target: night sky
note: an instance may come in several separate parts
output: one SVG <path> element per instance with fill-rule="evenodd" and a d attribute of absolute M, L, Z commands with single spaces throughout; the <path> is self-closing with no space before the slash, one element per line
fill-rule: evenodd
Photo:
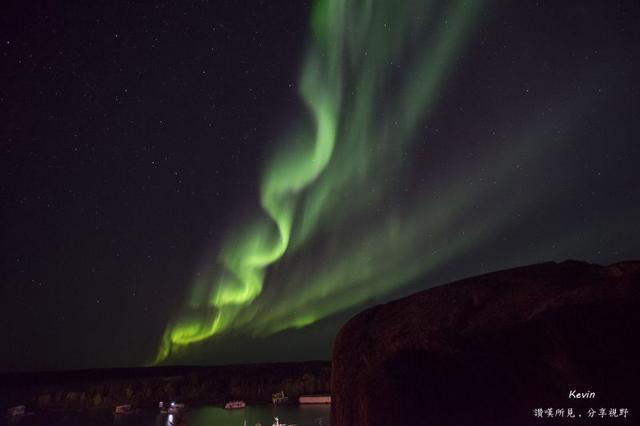
<path fill-rule="evenodd" d="M 192 363 L 208 364 L 329 359 L 334 335 L 344 321 L 363 308 L 459 278 L 530 263 L 576 259 L 604 264 L 640 257 L 640 145 L 640 48 L 640 4 L 636 1 L 550 2 L 448 1 L 219 1 L 8 2 L 1 17 L 0 154 L 0 324 L 4 333 L 0 353 L 0 371 L 40 370 Z"/>

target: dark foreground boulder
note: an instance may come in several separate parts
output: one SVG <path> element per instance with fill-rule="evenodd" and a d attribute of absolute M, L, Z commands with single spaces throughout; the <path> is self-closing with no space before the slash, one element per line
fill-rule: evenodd
<path fill-rule="evenodd" d="M 588 424 L 591 417 L 605 423 L 640 424 L 640 262 L 625 262 L 606 267 L 568 260 L 560 264 L 546 263 L 497 272 L 426 290 L 396 301 L 368 309 L 351 319 L 340 331 L 334 347 L 332 377 L 332 426 L 375 425 L 429 425 L 452 424 L 478 425 L 491 424 L 547 424 L 548 420 Z"/>

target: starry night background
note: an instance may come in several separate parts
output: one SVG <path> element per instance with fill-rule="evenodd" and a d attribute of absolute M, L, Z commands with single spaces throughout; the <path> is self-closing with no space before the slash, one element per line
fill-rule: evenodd
<path fill-rule="evenodd" d="M 190 285 L 237 222 L 259 208 L 261 171 L 286 128 L 295 127 L 304 107 L 298 92 L 305 49 L 309 43 L 310 1 L 216 1 L 170 2 L 133 1 L 48 3 L 9 1 L 0 20 L 1 45 L 0 212 L 0 324 L 4 332 L 0 361 L 1 371 L 44 370 L 145 365 L 154 360 L 158 346 L 190 290 Z M 466 243 L 465 222 L 485 231 L 462 249 L 385 290 L 365 295 L 300 327 L 265 333 L 236 333 L 207 344 L 201 344 L 176 362 L 206 364 L 329 359 L 334 335 L 344 321 L 364 307 L 462 277 L 523 264 L 571 258 L 605 264 L 640 257 L 639 121 L 640 97 L 638 48 L 640 9 L 638 2 L 526 2 L 483 2 L 478 22 L 462 48 L 451 55 L 453 64 L 427 117 L 412 133 L 412 146 L 399 157 L 402 180 L 393 174 L 399 196 L 383 198 L 371 209 L 422 212 L 412 202 L 447 206 L 443 214 L 457 217 L 438 244 Z M 331 230 L 321 230 L 320 243 L 281 267 L 269 268 L 265 288 L 288 288 L 279 299 L 304 295 L 306 282 L 298 281 L 299 293 L 282 284 L 293 264 L 323 269 Z M 407 78 L 400 66 L 389 63 L 395 79 Z M 471 201 L 456 211 L 451 205 L 462 196 Z M 373 100 L 383 106 L 389 100 L 383 95 Z M 429 257 L 437 249 L 411 254 Z"/>

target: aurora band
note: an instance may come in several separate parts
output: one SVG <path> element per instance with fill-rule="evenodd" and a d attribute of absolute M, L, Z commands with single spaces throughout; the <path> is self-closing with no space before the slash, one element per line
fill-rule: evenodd
<path fill-rule="evenodd" d="M 290 328 L 298 328 L 393 290 L 483 238 L 489 224 L 469 225 L 465 240 L 444 241 L 445 231 L 455 224 L 455 214 L 474 198 L 459 183 L 450 183 L 446 203 L 400 198 L 417 126 L 423 124 L 442 91 L 477 22 L 482 2 L 456 0 L 442 4 L 423 0 L 317 0 L 311 9 L 311 39 L 304 59 L 298 89 L 308 115 L 295 120 L 266 162 L 260 182 L 260 201 L 252 219 L 231 231 L 216 251 L 214 258 L 197 273 L 185 302 L 166 328 L 155 362 L 161 362 L 186 350 L 194 343 L 231 331 L 260 337 Z M 419 253 L 432 252 L 437 254 L 427 257 Z"/>

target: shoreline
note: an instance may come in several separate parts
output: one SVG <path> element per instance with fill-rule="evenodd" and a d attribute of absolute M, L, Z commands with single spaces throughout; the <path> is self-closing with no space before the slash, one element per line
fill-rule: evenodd
<path fill-rule="evenodd" d="M 193 407 L 224 405 L 228 400 L 243 400 L 249 405 L 259 405 L 270 404 L 272 394 L 283 390 L 290 398 L 295 399 L 304 394 L 330 394 L 331 361 L 309 361 L 311 362 L 259 364 L 205 367 L 201 366 L 169 366 L 120 369 L 81 370 L 56 372 L 15 373 L 0 375 L 0 406 L 4 409 L 12 406 L 26 405 L 28 411 L 41 412 L 65 412 L 89 409 L 112 409 L 116 406 L 127 404 L 143 409 L 155 409 L 159 401 L 178 401 Z"/>

